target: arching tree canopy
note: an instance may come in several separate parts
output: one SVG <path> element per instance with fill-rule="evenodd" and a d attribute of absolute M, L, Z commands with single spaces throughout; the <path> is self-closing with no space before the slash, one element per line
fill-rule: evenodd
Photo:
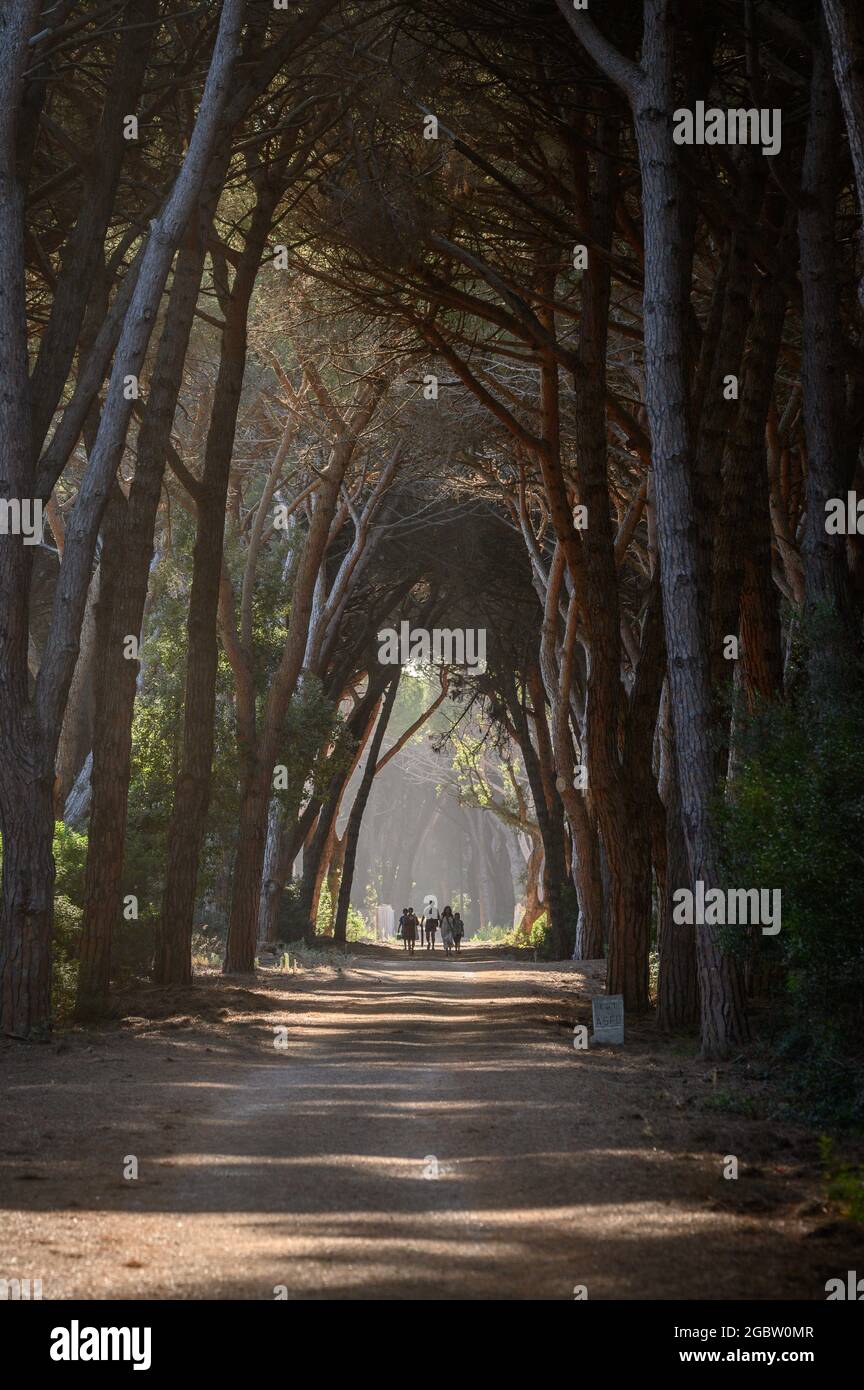
<path fill-rule="evenodd" d="M 191 985 L 201 949 L 239 977 L 290 942 L 352 939 L 431 892 L 460 903 L 471 937 L 497 936 L 553 960 L 601 961 L 606 992 L 664 1034 L 696 1032 L 701 1056 L 718 1062 L 748 1046 L 753 999 L 787 1038 L 807 1039 L 801 1086 L 819 1097 L 829 1057 L 840 1110 L 860 1116 L 861 956 L 862 440 L 864 433 L 864 22 L 854 0 L 612 0 L 591 7 L 566 0 L 224 0 L 218 5 L 156 0 L 21 0 L 0 6 L 0 1029 L 13 1039 L 44 1040 L 58 1021 L 103 1019 L 115 988 L 145 976 L 168 991 Z"/>

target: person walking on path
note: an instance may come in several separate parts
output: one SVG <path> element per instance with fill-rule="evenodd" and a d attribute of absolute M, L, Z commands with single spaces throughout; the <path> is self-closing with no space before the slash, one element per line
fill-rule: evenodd
<path fill-rule="evenodd" d="M 461 941 L 464 934 L 464 923 L 458 910 L 454 915 L 453 924 L 453 934 L 455 950 L 459 954 Z"/>
<path fill-rule="evenodd" d="M 442 910 L 441 923 L 441 936 L 446 955 L 450 954 L 454 945 L 453 924 L 453 915 L 451 907 L 448 905 Z"/>
<path fill-rule="evenodd" d="M 406 948 L 411 955 L 414 955 L 416 941 L 418 920 L 413 910 L 409 908 L 405 918 L 403 929 L 403 937 Z"/>
<path fill-rule="evenodd" d="M 427 949 L 434 952 L 435 946 L 435 939 L 439 921 L 434 907 L 426 919 L 426 943 Z"/>
<path fill-rule="evenodd" d="M 403 941 L 403 950 L 408 950 L 408 943 L 405 934 L 405 926 L 409 911 L 408 907 L 404 907 L 398 923 L 397 934 L 397 938 Z"/>

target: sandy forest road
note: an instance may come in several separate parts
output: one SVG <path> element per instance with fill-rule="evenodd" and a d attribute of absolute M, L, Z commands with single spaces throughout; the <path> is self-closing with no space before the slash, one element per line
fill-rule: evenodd
<path fill-rule="evenodd" d="M 392 952 L 290 975 L 233 982 L 210 978 L 166 1018 L 154 993 L 148 1013 L 101 1032 L 71 1035 L 57 1050 L 6 1044 L 0 1055 L 3 1125 L 0 1141 L 0 1278 L 42 1278 L 44 1297 L 196 1297 L 273 1299 L 275 1286 L 286 1285 L 288 1298 L 572 1298 L 574 1285 L 586 1284 L 589 1298 L 824 1298 L 824 1281 L 861 1261 L 860 1239 L 820 1208 L 814 1138 L 802 1132 L 705 1107 L 717 1090 L 713 1075 L 679 1048 L 659 1048 L 649 1025 L 629 1030 L 626 1049 L 575 1053 L 570 1030 L 574 1017 L 588 1018 L 587 994 L 599 987 L 600 968 L 533 966 L 478 952 L 454 961 Z M 727 1152 L 740 1156 L 740 1181 L 723 1181 L 720 1161 Z M 138 1181 L 123 1180 L 128 1155 L 138 1158 Z M 273 1047 L 279 1026 L 288 1026 L 286 1050 Z"/>

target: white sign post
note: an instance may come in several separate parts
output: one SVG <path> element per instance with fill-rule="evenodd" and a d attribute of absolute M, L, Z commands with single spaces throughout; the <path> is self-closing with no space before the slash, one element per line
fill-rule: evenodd
<path fill-rule="evenodd" d="M 395 914 L 392 906 L 385 904 L 380 904 L 375 908 L 376 920 L 376 940 L 387 940 L 393 937 L 395 929 Z"/>
<path fill-rule="evenodd" d="M 624 1044 L 624 1015 L 623 994 L 598 997 L 592 1000 L 593 1035 L 591 1040 L 596 1044 Z"/>

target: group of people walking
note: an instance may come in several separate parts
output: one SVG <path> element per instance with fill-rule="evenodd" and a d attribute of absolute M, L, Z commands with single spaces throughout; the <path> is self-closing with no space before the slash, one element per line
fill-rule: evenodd
<path fill-rule="evenodd" d="M 412 907 L 404 908 L 398 924 L 397 937 L 402 940 L 404 949 L 413 955 L 417 941 L 428 950 L 434 951 L 437 932 L 440 928 L 442 946 L 447 956 L 454 950 L 458 954 L 464 933 L 464 923 L 459 912 L 454 913 L 451 907 L 447 904 L 439 915 L 434 913 L 418 918 Z"/>

